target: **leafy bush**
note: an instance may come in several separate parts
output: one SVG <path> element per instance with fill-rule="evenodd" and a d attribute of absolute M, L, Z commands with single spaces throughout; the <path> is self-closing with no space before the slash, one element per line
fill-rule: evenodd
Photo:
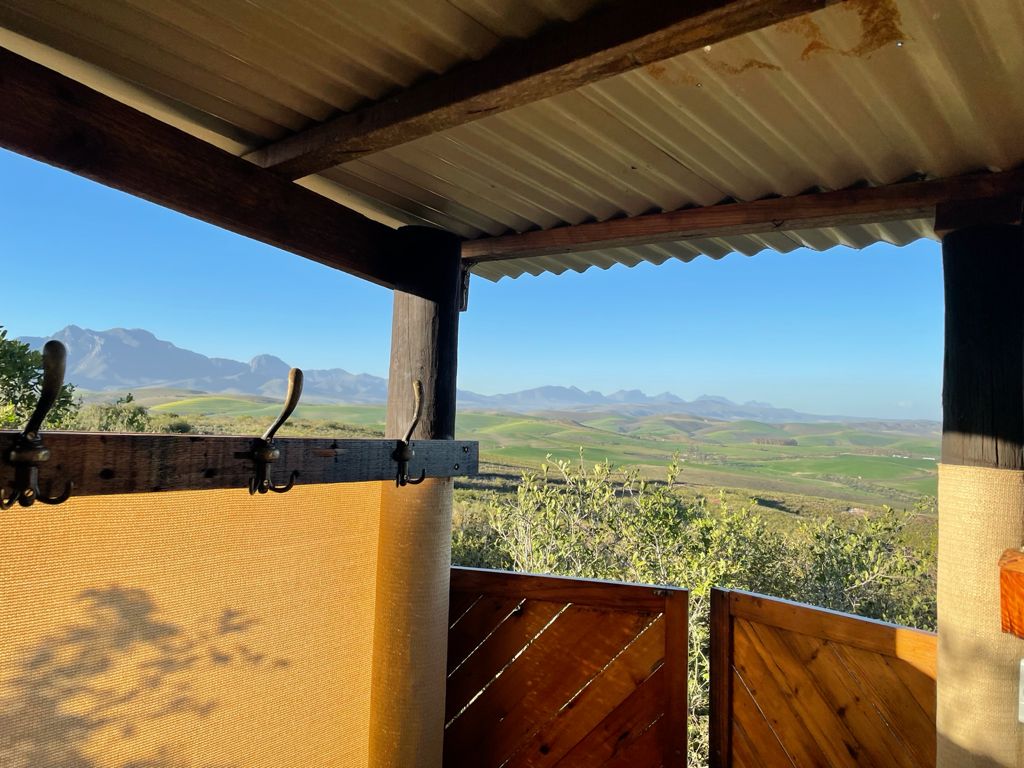
<path fill-rule="evenodd" d="M 81 410 L 72 425 L 74 429 L 85 431 L 118 432 L 145 432 L 150 431 L 151 420 L 146 407 L 136 404 L 130 392 L 113 403 L 87 406 Z"/>

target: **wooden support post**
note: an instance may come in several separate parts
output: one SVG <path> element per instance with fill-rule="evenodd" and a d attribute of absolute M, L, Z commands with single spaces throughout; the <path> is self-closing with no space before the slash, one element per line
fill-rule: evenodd
<path fill-rule="evenodd" d="M 448 600 L 449 596 L 452 481 L 430 478 L 422 484 L 398 488 L 392 483 L 383 487 L 378 544 L 378 567 L 371 705 L 370 767 L 374 768 L 439 768 L 442 758 L 445 704 Z M 454 438 L 458 326 L 462 270 L 459 239 L 448 233 L 421 227 L 399 229 L 393 259 L 410 284 L 410 292 L 395 290 L 386 436 L 403 438 L 414 416 L 413 380 L 423 383 L 423 411 L 412 440 L 429 438 L 448 439 Z"/>
<path fill-rule="evenodd" d="M 1024 727 L 1017 722 L 1019 664 L 1024 655 L 1024 640 L 1000 632 L 999 559 L 1006 548 L 1019 547 L 1024 539 L 1024 229 L 1020 225 L 1020 199 L 940 206 L 935 227 L 943 236 L 946 312 L 942 462 L 939 473 L 938 654 L 937 702 L 938 768 L 970 766 L 1024 766 Z"/>
<path fill-rule="evenodd" d="M 425 227 L 405 227 L 395 233 L 394 259 L 402 283 L 411 283 L 409 292 L 399 289 L 394 292 L 393 329 L 385 437 L 402 438 L 414 415 L 413 381 L 422 380 L 424 390 L 423 414 L 413 435 L 414 439 L 454 439 L 458 327 L 462 285 L 460 238 L 447 232 Z"/>

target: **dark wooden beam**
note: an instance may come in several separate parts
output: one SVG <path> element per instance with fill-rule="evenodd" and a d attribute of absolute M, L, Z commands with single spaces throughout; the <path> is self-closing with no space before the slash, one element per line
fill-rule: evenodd
<path fill-rule="evenodd" d="M 386 255 L 393 230 L 280 177 L 10 51 L 0 47 L 0 146 L 194 217 L 391 288 L 397 283 Z"/>
<path fill-rule="evenodd" d="M 423 282 L 414 286 L 415 292 L 396 290 L 394 294 L 393 323 L 385 436 L 396 438 L 403 437 L 414 416 L 414 381 L 419 380 L 423 387 L 422 415 L 412 437 L 428 439 L 453 439 L 455 430 L 458 330 L 462 280 L 459 238 L 451 233 L 425 227 L 410 226 L 397 230 L 394 263 L 408 266 L 407 273 L 420 276 Z"/>
<path fill-rule="evenodd" d="M 55 496 L 69 480 L 74 482 L 73 496 L 238 488 L 240 495 L 248 493 L 248 483 L 253 474 L 253 463 L 244 456 L 251 449 L 252 437 L 101 433 L 46 432 L 42 437 L 52 456 L 39 470 L 42 493 Z M 395 448 L 395 440 L 307 438 L 278 438 L 275 442 L 282 455 L 272 466 L 272 480 L 283 485 L 293 470 L 299 471 L 295 484 L 320 484 L 394 479 L 398 468 L 391 455 Z M 437 441 L 413 441 L 414 454 L 410 470 L 418 477 L 422 471 L 429 477 L 451 477 L 477 474 L 478 450 L 475 442 Z M 20 432 L 0 431 L 0 488 L 10 491 L 15 468 L 5 460 Z"/>
<path fill-rule="evenodd" d="M 927 218 L 933 218 L 936 205 L 953 200 L 983 199 L 1024 194 L 1024 168 L 999 173 L 966 175 L 933 180 L 908 182 L 876 187 L 862 187 L 827 192 L 687 209 L 671 212 L 646 215 L 463 242 L 462 257 L 472 263 L 507 260 L 619 247 L 715 237 L 761 234 L 783 231 Z"/>
<path fill-rule="evenodd" d="M 1021 204 L 1019 197 L 996 202 L 988 212 L 971 205 L 951 204 L 940 208 L 938 218 L 943 234 L 943 261 L 945 292 L 945 359 L 944 363 L 942 463 L 1024 471 L 1024 284 L 1024 226 L 1020 226 Z M 1004 215 L 1004 221 L 992 219 L 994 212 Z"/>
<path fill-rule="evenodd" d="M 576 22 L 549 27 L 529 39 L 509 42 L 477 62 L 470 62 L 398 93 L 253 152 L 246 158 L 291 179 L 316 173 L 334 165 L 565 92 L 624 72 L 772 25 L 825 7 L 838 0 L 622 0 L 598 9 Z"/>

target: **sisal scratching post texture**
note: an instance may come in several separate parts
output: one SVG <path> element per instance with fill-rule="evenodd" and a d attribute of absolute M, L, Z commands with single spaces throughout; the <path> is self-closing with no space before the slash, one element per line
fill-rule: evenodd
<path fill-rule="evenodd" d="M 1024 729 L 1017 721 L 1017 692 L 1020 660 L 1024 654 L 1024 640 L 1000 632 L 1000 616 L 998 559 L 1004 550 L 1024 543 L 1024 471 L 950 465 L 939 465 L 938 672 L 937 730 L 939 735 L 937 765 L 941 768 L 1024 768 Z"/>
<path fill-rule="evenodd" d="M 374 768 L 425 768 L 441 765 L 443 743 L 450 553 L 452 481 L 445 479 L 429 479 L 420 485 L 397 488 L 390 484 L 383 491 L 378 566 L 370 740 L 370 765 Z"/>

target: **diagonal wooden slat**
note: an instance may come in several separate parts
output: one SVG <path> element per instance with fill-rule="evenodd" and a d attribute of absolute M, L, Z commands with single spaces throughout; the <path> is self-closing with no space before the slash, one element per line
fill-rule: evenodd
<path fill-rule="evenodd" d="M 449 673 L 460 664 L 480 645 L 518 608 L 521 601 L 517 598 L 503 598 L 484 596 L 470 607 L 458 621 L 456 631 L 450 634 L 448 646 L 448 669 Z"/>
<path fill-rule="evenodd" d="M 817 639 L 797 633 L 778 631 L 779 636 L 794 652 L 830 708 L 819 715 L 820 719 L 835 718 L 844 724 L 859 746 L 858 752 L 862 758 L 874 765 L 898 766 L 902 768 L 916 768 L 917 763 L 906 744 L 890 731 L 889 725 L 860 689 L 859 682 L 835 659 L 830 641 Z"/>
<path fill-rule="evenodd" d="M 774 732 L 795 764 L 802 766 L 830 766 L 829 759 L 815 739 L 801 726 L 802 719 L 791 691 L 780 686 L 764 658 L 763 652 L 753 635 L 749 622 L 738 619 L 734 621 L 734 656 L 736 670 L 760 709 L 764 713 Z"/>
<path fill-rule="evenodd" d="M 446 723 L 456 716 L 518 653 L 524 649 L 565 606 L 561 604 L 542 601 L 526 601 L 520 610 L 508 617 L 475 652 L 450 674 L 447 684 L 446 697 Z"/>
<path fill-rule="evenodd" d="M 471 592 L 462 592 L 453 590 L 450 594 L 449 605 L 449 628 L 450 630 L 465 613 L 481 596 L 479 593 Z"/>
<path fill-rule="evenodd" d="M 894 732 L 901 734 L 921 766 L 933 766 L 936 759 L 935 725 L 934 720 L 928 717 L 917 703 L 913 696 L 889 665 L 885 657 L 856 648 L 845 646 L 835 646 L 836 655 L 856 676 L 865 695 L 870 697 Z"/>
<path fill-rule="evenodd" d="M 646 729 L 657 721 L 664 697 L 665 678 L 664 667 L 660 667 L 641 684 L 626 700 L 616 707 L 583 739 L 556 764 L 557 768 L 590 768 L 603 765 L 614 758 L 627 752 L 631 744 L 641 737 Z M 661 765 L 659 761 L 653 765 Z"/>
<path fill-rule="evenodd" d="M 758 595 L 718 589 L 712 603 L 717 612 L 712 627 L 713 684 L 717 693 L 712 702 L 712 721 L 720 725 L 711 760 L 713 768 L 732 766 L 891 766 L 895 768 L 934 768 L 936 756 L 935 701 L 935 634 Z M 721 674 L 729 673 L 728 683 L 722 683 Z M 722 738 L 722 727 L 728 727 L 728 738 Z"/>
<path fill-rule="evenodd" d="M 602 768 L 637 768 L 641 766 L 645 768 L 659 768 L 664 765 L 664 735 L 663 731 L 666 724 L 666 715 L 649 727 L 637 738 L 624 744 L 623 748 L 603 764 Z"/>
<path fill-rule="evenodd" d="M 664 658 L 665 644 L 665 621 L 660 617 L 649 627 L 574 699 L 534 733 L 506 763 L 505 768 L 546 768 L 555 764 L 574 746 L 597 726 L 608 712 L 620 704 L 653 673 Z"/>
<path fill-rule="evenodd" d="M 475 755 L 476 763 L 481 767 L 502 765 L 534 723 L 544 721 L 555 713 L 636 636 L 649 621 L 649 616 L 609 612 L 570 606 L 448 727 L 452 737 Z M 485 725 L 500 722 L 502 726 L 488 733 Z"/>
<path fill-rule="evenodd" d="M 732 742 L 733 756 L 732 765 L 753 768 L 763 768 L 794 765 L 764 714 L 760 709 L 736 671 L 732 669 L 733 683 L 733 714 L 732 718 L 733 736 Z"/>
<path fill-rule="evenodd" d="M 610 760 L 637 768 L 684 768 L 686 763 L 687 670 L 687 592 L 671 588 L 460 568 L 453 568 L 451 586 L 453 614 L 449 627 L 450 669 L 447 686 L 444 761 L 445 768 L 518 768 L 569 765 L 599 766 Z"/>
<path fill-rule="evenodd" d="M 747 624 L 748 632 L 775 679 L 776 683 L 788 696 L 803 725 L 825 754 L 831 766 L 846 766 L 853 767 L 859 765 L 861 748 L 845 724 L 836 717 L 818 690 L 813 679 L 796 656 L 789 649 L 780 636 L 782 630 L 759 624 Z"/>
<path fill-rule="evenodd" d="M 924 712 L 930 722 L 934 722 L 936 715 L 936 685 L 935 678 L 923 673 L 916 667 L 896 658 L 886 658 L 886 663 L 890 666 L 910 692 L 916 702 Z"/>

